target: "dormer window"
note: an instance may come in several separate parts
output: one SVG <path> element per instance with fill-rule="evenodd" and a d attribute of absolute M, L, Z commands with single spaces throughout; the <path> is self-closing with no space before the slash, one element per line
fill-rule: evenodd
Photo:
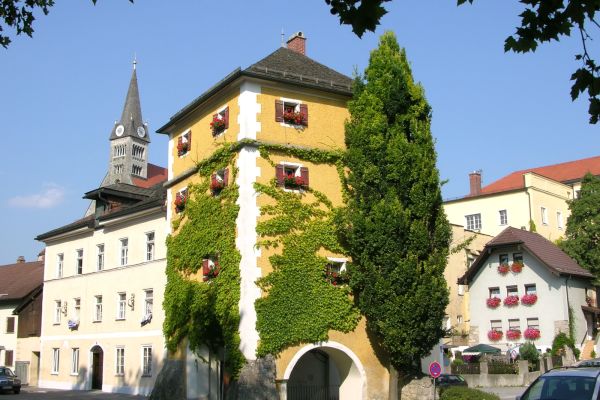
<path fill-rule="evenodd" d="M 212 136 L 216 136 L 224 132 L 228 128 L 229 124 L 229 108 L 225 107 L 217 113 L 213 115 L 212 120 L 210 124 L 210 127 L 212 131 Z"/>
<path fill-rule="evenodd" d="M 296 164 L 284 163 L 276 166 L 276 175 L 277 185 L 289 190 L 300 190 L 308 188 L 309 184 L 309 174 L 308 168 Z"/>
<path fill-rule="evenodd" d="M 275 100 L 275 119 L 277 122 L 281 122 L 285 124 L 297 126 L 308 126 L 308 106 L 297 100 L 285 99 Z"/>
<path fill-rule="evenodd" d="M 178 137 L 177 150 L 178 156 L 181 157 L 188 153 L 190 151 L 191 147 L 191 130 L 188 130 L 183 134 Z"/>

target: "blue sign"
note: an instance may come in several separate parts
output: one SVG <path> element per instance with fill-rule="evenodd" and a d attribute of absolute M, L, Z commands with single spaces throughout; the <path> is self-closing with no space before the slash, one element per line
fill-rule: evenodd
<path fill-rule="evenodd" d="M 439 362 L 435 361 L 430 364 L 429 369 L 430 375 L 434 378 L 436 378 L 440 376 L 441 374 L 441 366 Z"/>

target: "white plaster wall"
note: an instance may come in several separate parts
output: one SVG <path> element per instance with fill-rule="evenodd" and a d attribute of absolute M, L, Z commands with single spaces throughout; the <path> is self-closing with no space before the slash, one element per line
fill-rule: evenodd
<path fill-rule="evenodd" d="M 0 350 L 0 365 L 4 365 L 5 357 L 5 350 L 13 350 L 13 365 L 6 365 L 14 368 L 14 363 L 17 359 L 17 340 L 18 318 L 17 316 L 12 314 L 13 310 L 18 306 L 19 302 L 7 302 L 0 303 L 0 346 L 4 346 L 4 350 Z M 7 317 L 15 317 L 14 333 L 7 333 L 6 329 L 7 327 Z"/>

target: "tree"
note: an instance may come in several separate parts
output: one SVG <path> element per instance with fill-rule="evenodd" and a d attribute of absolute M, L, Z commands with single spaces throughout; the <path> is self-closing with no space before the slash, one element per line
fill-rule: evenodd
<path fill-rule="evenodd" d="M 12 40 L 6 34 L 6 28 L 14 29 L 17 35 L 26 34 L 31 38 L 34 31 L 33 26 L 33 22 L 35 21 L 34 12 L 38 11 L 42 11 L 44 15 L 48 15 L 50 7 L 54 6 L 55 0 L 2 0 L 0 3 L 0 20 L 4 21 L 0 25 L 0 44 L 6 49 Z M 94 6 L 98 0 L 91 0 Z M 132 3 L 135 0 L 128 0 Z"/>
<path fill-rule="evenodd" d="M 568 219 L 564 240 L 560 242 L 560 247 L 572 258 L 577 261 L 579 265 L 593 273 L 598 281 L 600 281 L 600 178 L 588 173 L 584 176 L 579 197 L 569 202 L 569 207 L 571 214 Z"/>
<path fill-rule="evenodd" d="M 436 155 L 430 129 L 431 110 L 425 98 L 423 88 L 414 82 L 405 51 L 401 50 L 393 33 L 387 31 L 380 39 L 378 48 L 371 53 L 370 60 L 363 77 L 356 77 L 353 100 L 349 102 L 350 119 L 346 124 L 346 157 L 348 193 L 347 206 L 340 214 L 340 235 L 352 258 L 350 267 L 351 285 L 362 314 L 365 315 L 369 331 L 386 352 L 394 369 L 407 373 L 418 367 L 420 358 L 428 354 L 444 334 L 442 323 L 448 301 L 447 284 L 443 275 L 449 250 L 451 231 L 443 209 Z"/>
<path fill-rule="evenodd" d="M 590 123 L 596 124 L 600 117 L 600 68 L 588 51 L 588 44 L 591 39 L 589 27 L 600 28 L 600 24 L 595 19 L 595 13 L 600 10 L 600 0 L 576 0 L 560 1 L 538 0 L 518 0 L 526 7 L 521 16 L 521 26 L 516 28 L 515 35 L 506 38 L 504 46 L 505 52 L 512 51 L 518 53 L 534 52 L 540 44 L 545 42 L 558 41 L 564 36 L 570 36 L 573 31 L 580 36 L 582 44 L 582 51 L 574 57 L 583 64 L 570 76 L 573 82 L 570 94 L 573 101 L 582 93 L 587 91 L 589 103 L 588 112 L 590 116 Z M 351 25 L 353 32 L 361 38 L 366 30 L 374 31 L 380 20 L 387 12 L 382 3 L 392 0 L 324 0 L 330 7 L 330 12 L 338 16 L 341 24 Z M 468 2 L 472 4 L 474 0 L 457 0 L 458 6 Z"/>

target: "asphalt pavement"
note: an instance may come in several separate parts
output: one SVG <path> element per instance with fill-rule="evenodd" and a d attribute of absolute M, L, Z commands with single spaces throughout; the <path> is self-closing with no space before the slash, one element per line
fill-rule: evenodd
<path fill-rule="evenodd" d="M 22 387 L 20 395 L 15 395 L 11 393 L 4 393 L 0 394 L 0 400 L 10 399 L 19 400 L 74 400 L 85 399 L 104 400 L 136 400 L 147 399 L 147 397 L 113 393 L 106 393 L 98 390 L 88 391 L 76 391 L 36 388 L 38 387 Z"/>

